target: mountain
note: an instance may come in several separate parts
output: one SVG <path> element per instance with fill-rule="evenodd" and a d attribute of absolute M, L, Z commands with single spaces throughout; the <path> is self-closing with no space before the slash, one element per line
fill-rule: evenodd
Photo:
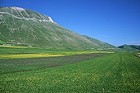
<path fill-rule="evenodd" d="M 82 36 L 86 38 L 91 41 L 92 41 L 92 42 L 94 45 L 94 49 L 99 50 L 112 50 L 117 48 L 112 45 L 105 42 L 103 42 L 97 39 L 89 37 L 89 36 L 84 35 Z"/>
<path fill-rule="evenodd" d="M 127 44 L 117 47 L 120 48 L 124 50 L 125 51 L 140 51 L 140 45 L 125 45 Z"/>
<path fill-rule="evenodd" d="M 31 10 L 25 9 L 18 7 L 1 7 L 0 10 L 0 44 L 17 45 L 18 45 L 33 47 L 51 48 L 56 49 L 77 49 L 81 50 L 86 49 L 92 49 L 105 50 L 115 48 L 117 48 L 107 43 L 105 43 L 87 36 L 83 36 L 64 28 L 53 21 L 51 17 L 43 15 L 37 12 Z"/>

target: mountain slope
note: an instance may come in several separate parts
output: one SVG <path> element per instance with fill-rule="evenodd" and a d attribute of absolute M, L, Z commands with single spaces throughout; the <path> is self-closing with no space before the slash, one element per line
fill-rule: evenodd
<path fill-rule="evenodd" d="M 111 46 L 100 41 L 95 41 L 94 39 L 88 38 L 84 36 L 79 35 L 60 26 L 51 19 L 51 17 L 46 16 L 34 11 L 29 10 L 18 7 L 3 7 L 1 8 L 0 9 L 0 43 L 3 44 L 17 45 L 21 45 L 33 47 L 53 48 L 58 49 L 92 49 L 96 48 L 97 50 L 98 46 L 100 48 L 106 48 L 106 49 L 110 48 L 114 48 L 114 46 Z"/>
<path fill-rule="evenodd" d="M 124 50 L 125 51 L 140 51 L 140 45 L 124 45 L 117 47 L 120 48 Z"/>
<path fill-rule="evenodd" d="M 84 37 L 91 41 L 92 41 L 92 42 L 94 45 L 94 49 L 99 50 L 108 50 L 115 49 L 117 48 L 112 45 L 105 42 L 103 42 L 97 39 L 89 37 L 90 36 L 83 35 Z"/>

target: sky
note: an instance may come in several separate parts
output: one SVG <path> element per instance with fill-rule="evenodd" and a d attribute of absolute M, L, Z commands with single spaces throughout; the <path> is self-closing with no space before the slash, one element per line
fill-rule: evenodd
<path fill-rule="evenodd" d="M 140 46 L 140 0 L 0 0 L 0 7 L 8 7 L 15 6 L 24 8 L 36 11 L 42 14 L 49 16 L 51 16 L 53 20 L 63 27 L 82 35 L 86 35 L 100 40 L 111 44 L 117 46 L 125 44 L 139 44 Z"/>

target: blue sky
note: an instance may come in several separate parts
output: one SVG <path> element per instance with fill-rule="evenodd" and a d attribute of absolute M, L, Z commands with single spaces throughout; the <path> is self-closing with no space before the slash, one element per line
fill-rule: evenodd
<path fill-rule="evenodd" d="M 140 0 L 0 0 L 0 6 L 15 6 L 22 7 L 24 8 L 33 10 L 38 12 L 52 17 L 54 21 L 55 21 L 62 26 L 77 33 L 84 35 L 86 35 L 117 46 L 119 45 L 126 44 L 140 44 Z"/>

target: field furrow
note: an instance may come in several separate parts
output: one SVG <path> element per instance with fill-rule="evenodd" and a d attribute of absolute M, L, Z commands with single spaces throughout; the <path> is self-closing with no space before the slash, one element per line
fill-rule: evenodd
<path fill-rule="evenodd" d="M 3 93 L 9 93 L 7 92 L 14 93 L 65 93 L 140 93 L 140 58 L 131 53 L 115 53 L 113 54 L 105 55 L 101 57 L 95 58 L 94 59 L 94 55 L 91 54 L 87 55 L 77 55 L 79 56 L 74 58 L 77 60 L 71 59 L 75 57 L 70 57 L 71 60 L 73 60 L 72 64 L 67 64 L 50 68 L 44 68 L 42 69 L 19 72 L 3 74 L 1 72 L 0 79 L 0 92 Z M 61 62 L 66 62 L 66 59 L 68 62 L 68 58 L 64 58 L 63 61 L 61 58 Z M 60 64 L 58 59 L 52 58 L 54 60 L 58 60 L 55 62 Z M 14 64 L 25 65 L 23 64 L 19 64 L 18 62 Z M 87 59 L 84 59 L 85 56 L 88 56 Z M 42 61 L 38 62 L 38 63 L 42 62 L 41 64 L 43 64 L 43 62 Z M 20 67 L 20 65 L 18 69 L 22 69 Z M 81 59 L 80 62 L 79 61 L 78 63 L 79 59 Z M 38 64 L 39 67 L 41 65 L 39 64 Z"/>

